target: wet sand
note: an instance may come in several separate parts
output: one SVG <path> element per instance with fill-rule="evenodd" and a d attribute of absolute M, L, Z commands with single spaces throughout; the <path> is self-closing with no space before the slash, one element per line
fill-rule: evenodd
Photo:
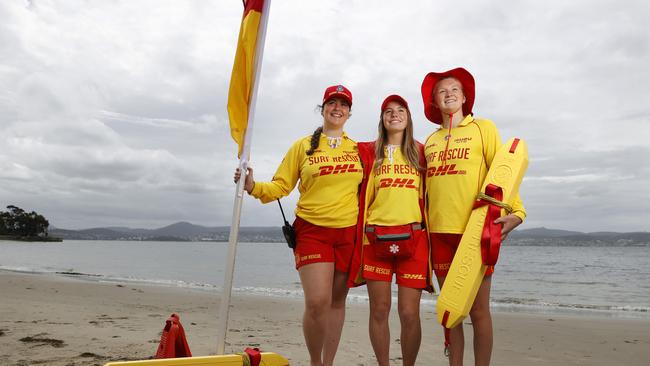
<path fill-rule="evenodd" d="M 73 277 L 19 273 L 0 271 L 0 365 L 51 365 L 55 366 L 102 365 L 110 361 L 148 359 L 155 353 L 165 321 L 171 313 L 179 313 L 192 353 L 196 356 L 211 355 L 216 351 L 217 325 L 220 295 L 199 290 L 145 285 L 94 282 Z M 650 320 L 603 318 L 542 314 L 496 313 L 494 317 L 495 339 L 492 365 L 646 365 L 650 363 Z M 289 359 L 291 365 L 309 365 L 302 334 L 301 321 L 303 305 L 299 299 L 233 295 L 226 349 L 228 353 L 241 352 L 247 346 L 259 347 L 264 351 L 276 352 Z M 367 333 L 367 304 L 350 304 L 336 364 L 345 366 L 376 365 Z M 423 308 L 423 336 L 418 365 L 446 365 L 447 361 L 442 352 L 442 331 L 435 321 L 434 309 Z M 394 308 L 391 314 L 391 364 L 400 365 L 399 322 Z M 471 346 L 471 326 L 466 326 L 466 365 L 472 365 Z"/>

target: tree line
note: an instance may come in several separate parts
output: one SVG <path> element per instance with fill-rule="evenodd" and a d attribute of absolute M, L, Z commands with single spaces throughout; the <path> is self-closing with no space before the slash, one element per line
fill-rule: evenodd
<path fill-rule="evenodd" d="M 0 211 L 0 235 L 4 235 L 24 237 L 47 237 L 49 224 L 48 220 L 43 216 L 33 211 L 31 212 L 27 212 L 21 208 L 13 205 L 9 205 L 6 212 L 4 211 Z"/>

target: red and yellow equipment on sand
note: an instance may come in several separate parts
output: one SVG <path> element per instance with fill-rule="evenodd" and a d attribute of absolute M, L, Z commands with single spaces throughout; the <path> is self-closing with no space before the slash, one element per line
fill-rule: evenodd
<path fill-rule="evenodd" d="M 438 322 L 446 328 L 451 329 L 460 323 L 469 313 L 485 273 L 487 266 L 483 261 L 481 245 L 482 237 L 485 241 L 484 225 L 490 225 L 486 221 L 489 205 L 485 205 L 475 208 L 472 212 L 438 298 L 436 307 L 438 316 Z M 496 201 L 508 203 L 515 197 L 528 165 L 528 154 L 526 142 L 514 137 L 501 147 L 496 153 L 481 189 L 484 197 L 492 189 L 500 190 L 503 196 Z M 496 253 L 492 253 L 494 264 L 498 253 L 498 244 L 500 244 L 500 232 L 498 237 Z"/>
<path fill-rule="evenodd" d="M 104 365 L 106 366 L 243 366 L 246 364 L 244 360 L 248 356 L 239 354 L 234 354 L 230 355 L 206 356 L 198 357 L 176 358 L 151 360 L 116 362 L 111 362 Z M 269 352 L 262 352 L 261 357 L 260 366 L 289 366 L 288 360 L 277 354 Z"/>
<path fill-rule="evenodd" d="M 179 316 L 176 314 L 172 314 L 166 321 L 166 324 L 162 331 L 161 340 L 154 360 L 149 360 L 110 362 L 104 366 L 288 366 L 289 364 L 285 358 L 277 354 L 269 352 L 261 352 L 256 348 L 246 348 L 243 353 L 239 354 L 192 357 Z"/>

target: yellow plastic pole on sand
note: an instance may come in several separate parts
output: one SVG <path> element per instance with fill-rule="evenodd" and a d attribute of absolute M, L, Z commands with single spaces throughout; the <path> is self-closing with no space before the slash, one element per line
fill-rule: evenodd
<path fill-rule="evenodd" d="M 104 366 L 244 366 L 244 355 L 235 354 L 229 355 L 208 356 L 198 357 L 179 358 L 165 359 L 117 362 L 109 362 Z M 277 354 L 269 352 L 262 352 L 261 357 L 260 366 L 289 366 L 288 360 Z"/>
<path fill-rule="evenodd" d="M 438 323 L 450 329 L 456 326 L 468 315 L 484 276 L 487 266 L 483 264 L 481 254 L 481 238 L 488 207 L 482 206 L 473 210 L 441 291 L 436 304 Z M 513 138 L 501 147 L 496 153 L 481 189 L 485 193 L 486 185 L 491 184 L 501 187 L 503 194 L 503 202 L 510 202 L 515 196 L 528 165 L 528 156 L 527 145 L 523 140 Z"/>

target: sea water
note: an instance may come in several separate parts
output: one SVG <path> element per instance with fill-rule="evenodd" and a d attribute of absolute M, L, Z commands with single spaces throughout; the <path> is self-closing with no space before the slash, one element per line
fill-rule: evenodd
<path fill-rule="evenodd" d="M 617 247 L 509 246 L 504 242 L 492 282 L 491 305 L 494 310 L 527 312 L 568 313 L 621 317 L 650 318 L 650 247 Z M 149 283 L 164 286 L 190 287 L 210 291 L 220 291 L 223 284 L 228 244 L 216 242 L 148 242 L 126 241 L 81 241 L 67 240 L 62 243 L 33 243 L 0 241 L 0 270 L 61 275 L 96 281 Z M 302 298 L 302 292 L 292 253 L 284 243 L 240 243 L 237 248 L 233 293 Z M 364 286 L 350 290 L 349 301 L 366 302 L 368 297 Z M 424 294 L 423 307 L 434 306 L 436 296 Z"/>

